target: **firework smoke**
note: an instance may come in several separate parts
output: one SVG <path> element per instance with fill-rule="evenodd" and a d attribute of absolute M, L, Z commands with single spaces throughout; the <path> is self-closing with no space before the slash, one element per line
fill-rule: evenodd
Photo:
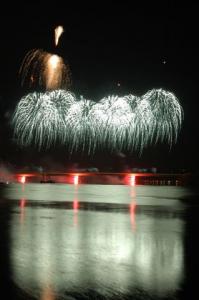
<path fill-rule="evenodd" d="M 72 152 L 80 148 L 92 153 L 100 145 L 107 146 L 112 150 L 126 150 L 131 151 L 136 150 L 141 151 L 149 144 L 156 143 L 157 141 L 166 142 L 170 145 L 175 143 L 180 129 L 183 117 L 183 110 L 177 98 L 172 93 L 159 89 L 153 89 L 141 97 L 130 95 L 122 97 L 112 96 L 105 98 L 98 102 L 85 99 L 77 100 L 75 95 L 67 91 L 61 90 L 50 91 L 45 93 L 35 93 L 29 94 L 21 99 L 17 106 L 13 117 L 14 133 L 19 143 L 24 146 L 35 144 L 38 148 L 49 147 L 57 142 L 64 145 L 68 146 Z"/>

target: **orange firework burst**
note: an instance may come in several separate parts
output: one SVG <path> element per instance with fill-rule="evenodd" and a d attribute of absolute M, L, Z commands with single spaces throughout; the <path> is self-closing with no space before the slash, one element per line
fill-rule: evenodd
<path fill-rule="evenodd" d="M 64 63 L 63 59 L 60 56 L 46 52 L 41 49 L 35 49 L 28 52 L 24 59 L 20 68 L 19 72 L 22 78 L 22 86 L 27 82 L 29 86 L 35 86 L 38 84 L 43 87 L 47 90 L 61 89 L 65 89 L 69 88 L 71 84 L 70 75 L 70 69 L 68 65 Z M 63 27 L 59 26 L 55 30 L 55 42 L 57 46 L 59 38 L 63 31 Z"/>

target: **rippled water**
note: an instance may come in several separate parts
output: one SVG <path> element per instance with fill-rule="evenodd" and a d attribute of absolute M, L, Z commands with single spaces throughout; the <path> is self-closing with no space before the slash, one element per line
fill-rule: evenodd
<path fill-rule="evenodd" d="M 11 184 L 1 188 L 0 213 L 1 218 L 0 225 L 0 246 L 2 290 L 6 290 L 7 299 L 39 299 L 43 300 L 62 299 L 190 299 L 197 286 L 198 250 L 197 242 L 198 220 L 198 198 L 196 192 L 185 187 L 163 186 L 144 186 L 100 185 L 32 184 Z"/>

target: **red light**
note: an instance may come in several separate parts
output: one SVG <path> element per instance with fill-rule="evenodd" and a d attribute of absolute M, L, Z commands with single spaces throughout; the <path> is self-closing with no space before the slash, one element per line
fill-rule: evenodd
<path fill-rule="evenodd" d="M 134 175 L 130 175 L 130 184 L 131 186 L 135 186 L 135 180 L 136 176 Z"/>
<path fill-rule="evenodd" d="M 23 197 L 20 201 L 19 206 L 20 204 L 20 223 L 23 224 L 24 222 L 25 211 L 26 199 L 24 198 Z"/>
<path fill-rule="evenodd" d="M 79 204 L 78 200 L 74 200 L 73 203 L 74 217 L 74 221 L 73 219 L 74 226 L 77 226 L 78 224 L 78 212 Z"/>
<path fill-rule="evenodd" d="M 20 207 L 23 208 L 25 207 L 26 201 L 23 197 L 20 201 Z"/>
<path fill-rule="evenodd" d="M 79 175 L 75 175 L 74 178 L 74 185 L 78 185 L 79 183 Z"/>
<path fill-rule="evenodd" d="M 26 181 L 26 176 L 21 176 L 19 180 L 20 183 L 24 184 Z"/>
<path fill-rule="evenodd" d="M 133 231 L 135 231 L 136 227 L 135 218 L 136 202 L 133 201 L 130 205 L 130 218 Z"/>
<path fill-rule="evenodd" d="M 79 203 L 78 200 L 74 200 L 73 203 L 73 207 L 74 211 L 77 211 L 79 207 Z"/>

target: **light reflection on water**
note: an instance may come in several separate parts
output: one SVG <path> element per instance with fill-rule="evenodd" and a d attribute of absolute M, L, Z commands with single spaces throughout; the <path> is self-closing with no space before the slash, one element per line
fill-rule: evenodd
<path fill-rule="evenodd" d="M 79 201 L 92 202 L 119 203 L 130 203 L 132 198 L 133 197 L 137 199 L 141 205 L 180 205 L 179 199 L 183 197 L 191 195 L 191 191 L 185 187 L 171 186 L 141 186 L 103 185 L 91 184 L 93 185 L 85 184 L 81 185 L 61 184 L 10 184 L 6 190 L 5 193 L 7 199 L 16 199 L 27 198 L 28 200 L 55 201 L 74 201 L 74 194 L 78 189 L 78 195 Z M 136 194 L 136 196 L 132 194 Z"/>
<path fill-rule="evenodd" d="M 13 279 L 20 288 L 40 299 L 54 299 L 65 295 L 69 292 L 85 293 L 89 289 L 94 290 L 107 297 L 112 295 L 132 293 L 134 289 L 142 290 L 151 295 L 163 296 L 173 294 L 179 289 L 183 279 L 184 269 L 184 253 L 183 244 L 184 222 L 178 215 L 174 215 L 165 208 L 160 214 L 154 206 L 149 210 L 139 205 L 148 201 L 148 205 L 156 203 L 163 205 L 165 194 L 169 200 L 171 206 L 182 206 L 176 195 L 182 196 L 183 192 L 181 188 L 167 189 L 162 189 L 162 198 L 160 198 L 161 191 L 152 187 L 137 190 L 137 187 L 115 186 L 93 186 L 85 186 L 81 188 L 75 186 L 49 185 L 40 185 L 26 185 L 23 191 L 18 184 L 8 188 L 6 194 L 8 199 L 19 199 L 18 206 L 13 209 L 10 226 L 11 250 L 11 264 L 13 275 Z M 63 189 L 65 189 L 65 201 L 72 201 L 71 209 L 63 209 L 49 206 L 41 207 L 28 204 L 31 199 L 40 201 L 46 190 L 45 197 L 49 200 L 56 194 L 52 200 L 63 201 Z M 104 208 L 104 210 L 97 209 L 93 204 L 101 202 L 109 207 L 109 203 L 121 204 L 125 202 L 126 210 L 117 210 L 117 204 L 113 210 Z M 83 205 L 79 209 L 80 202 L 86 199 L 91 202 L 89 208 Z M 107 197 L 103 197 L 106 191 Z M 155 201 L 151 200 L 155 195 Z"/>

